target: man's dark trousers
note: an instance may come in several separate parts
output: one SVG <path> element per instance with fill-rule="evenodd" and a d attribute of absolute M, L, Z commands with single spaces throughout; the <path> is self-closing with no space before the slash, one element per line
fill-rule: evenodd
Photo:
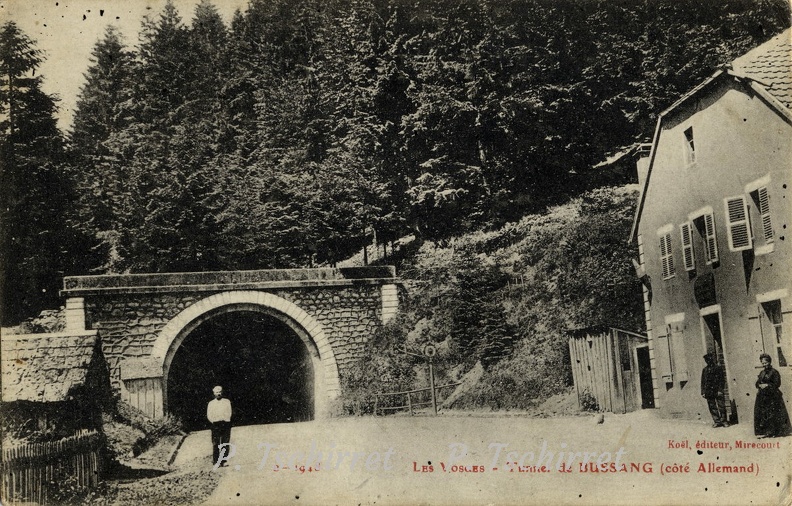
<path fill-rule="evenodd" d="M 718 395 L 715 397 L 710 397 L 706 398 L 709 410 L 713 419 L 714 424 L 718 425 L 722 425 L 727 422 L 727 416 L 724 395 Z"/>
<path fill-rule="evenodd" d="M 215 422 L 211 424 L 211 436 L 213 448 L 213 463 L 217 465 L 220 454 L 219 445 L 230 443 L 231 422 L 223 421 L 219 422 Z M 228 455 L 228 449 L 227 446 L 224 450 L 224 454 Z"/>

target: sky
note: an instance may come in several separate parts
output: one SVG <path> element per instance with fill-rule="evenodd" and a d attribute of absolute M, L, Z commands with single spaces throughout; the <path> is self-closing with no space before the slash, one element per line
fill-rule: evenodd
<path fill-rule="evenodd" d="M 65 131 L 70 128 L 74 109 L 80 88 L 84 83 L 84 73 L 90 64 L 90 54 L 96 42 L 101 39 L 108 24 L 116 26 L 124 37 L 125 44 L 130 48 L 136 46 L 143 17 L 147 14 L 157 18 L 167 0 L 0 0 L 0 24 L 9 20 L 14 21 L 24 33 L 34 40 L 38 49 L 43 50 L 46 59 L 39 69 L 39 74 L 43 76 L 42 88 L 46 93 L 60 97 L 58 119 L 60 128 Z M 220 13 L 228 26 L 236 9 L 245 10 L 249 0 L 213 0 Z M 173 0 L 184 22 L 189 24 L 198 0 Z"/>

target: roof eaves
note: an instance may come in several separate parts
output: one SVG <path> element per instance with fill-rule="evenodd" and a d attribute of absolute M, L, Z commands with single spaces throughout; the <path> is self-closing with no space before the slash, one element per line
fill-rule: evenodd
<path fill-rule="evenodd" d="M 718 70 L 714 74 L 687 93 L 659 114 L 653 139 L 649 163 L 645 180 L 640 193 L 639 201 L 634 220 L 628 243 L 636 242 L 637 238 L 637 232 L 645 201 L 646 192 L 652 173 L 657 145 L 661 129 L 663 119 L 686 102 L 716 81 L 721 76 L 725 74 L 725 70 Z"/>
<path fill-rule="evenodd" d="M 717 71 L 712 75 L 683 96 L 669 107 L 660 113 L 660 116 L 666 116 L 696 95 L 710 85 L 722 75 L 726 73 L 726 71 L 722 69 Z"/>
<path fill-rule="evenodd" d="M 655 134 L 653 138 L 649 164 L 645 181 L 642 187 L 630 236 L 628 242 L 631 243 L 637 240 L 637 231 L 644 204 L 646 192 L 651 176 L 654 163 L 655 153 L 660 131 L 662 120 L 687 101 L 691 99 L 718 79 L 723 74 L 744 82 L 787 121 L 792 124 L 792 112 L 767 90 L 767 84 L 755 78 L 737 73 L 729 68 L 725 68 L 716 72 L 709 78 L 690 91 L 665 110 L 661 112 L 658 118 Z"/>
<path fill-rule="evenodd" d="M 783 103 L 776 98 L 768 89 L 769 85 L 761 81 L 750 76 L 742 75 L 733 72 L 729 72 L 729 74 L 739 81 L 745 81 L 752 90 L 785 120 L 792 125 L 792 111 Z"/>
<path fill-rule="evenodd" d="M 637 239 L 637 231 L 645 201 L 646 193 L 651 176 L 662 123 L 664 117 L 664 113 L 661 113 L 657 120 L 655 132 L 653 137 L 646 176 L 640 193 L 639 200 L 634 219 L 633 224 L 628 243 L 634 243 Z"/>

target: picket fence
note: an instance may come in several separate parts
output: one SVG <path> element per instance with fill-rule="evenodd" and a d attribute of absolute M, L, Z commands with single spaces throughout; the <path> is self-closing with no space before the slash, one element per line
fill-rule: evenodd
<path fill-rule="evenodd" d="M 96 431 L 84 430 L 73 436 L 56 441 L 25 444 L 2 449 L 2 504 L 12 504 L 21 502 L 43 504 L 48 502 L 49 483 L 62 483 L 71 478 L 69 485 L 77 487 L 94 487 L 99 483 L 100 453 L 103 442 L 102 434 Z"/>

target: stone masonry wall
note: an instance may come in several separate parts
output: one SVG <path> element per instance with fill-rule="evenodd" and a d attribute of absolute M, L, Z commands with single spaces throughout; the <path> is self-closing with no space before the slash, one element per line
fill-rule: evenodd
<path fill-rule="evenodd" d="M 151 355 L 154 343 L 163 327 L 180 312 L 195 303 L 218 292 L 205 291 L 188 293 L 130 294 L 104 294 L 85 297 L 86 328 L 98 330 L 114 386 L 119 387 L 121 362 L 126 358 L 143 358 Z M 302 287 L 291 289 L 273 289 L 265 291 L 290 301 L 308 313 L 321 323 L 335 356 L 341 374 L 359 356 L 366 342 L 381 323 L 382 305 L 379 285 L 358 285 L 351 286 Z"/>

